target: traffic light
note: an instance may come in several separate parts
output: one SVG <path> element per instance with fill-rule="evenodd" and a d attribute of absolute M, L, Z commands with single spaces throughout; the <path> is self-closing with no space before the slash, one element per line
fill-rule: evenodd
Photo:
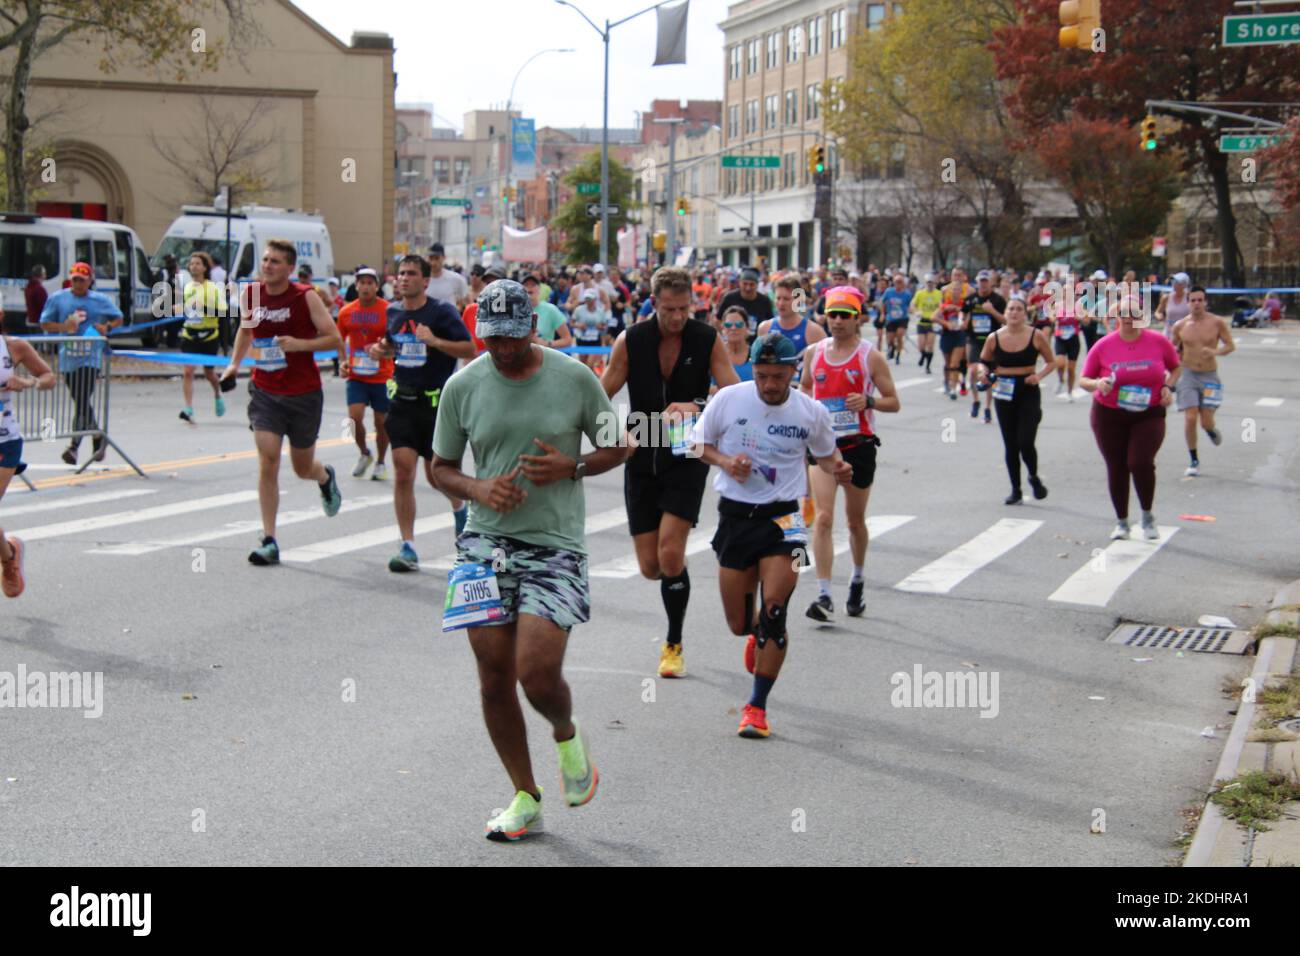
<path fill-rule="evenodd" d="M 667 234 L 663 231 L 657 231 L 653 234 L 652 241 L 653 250 L 657 252 L 662 252 L 666 251 L 667 241 Z"/>
<path fill-rule="evenodd" d="M 680 217 L 685 217 L 690 211 L 689 201 L 685 198 L 677 198 L 675 206 L 676 215 Z"/>
<path fill-rule="evenodd" d="M 598 219 L 593 225 L 592 238 L 595 243 L 599 244 L 601 241 L 601 223 Z"/>
<path fill-rule="evenodd" d="M 1141 146 L 1144 151 L 1155 151 L 1158 147 L 1158 140 L 1156 128 L 1156 118 L 1152 115 L 1148 114 L 1141 124 Z"/>
<path fill-rule="evenodd" d="M 1101 27 L 1100 12 L 1100 0 L 1065 0 L 1059 4 L 1059 21 L 1061 25 L 1058 38 L 1058 44 L 1061 49 L 1074 49 L 1092 50 L 1093 31 Z"/>
<path fill-rule="evenodd" d="M 810 175 L 819 176 L 825 172 L 826 168 L 826 151 L 824 145 L 814 145 L 809 149 L 808 158 Z"/>

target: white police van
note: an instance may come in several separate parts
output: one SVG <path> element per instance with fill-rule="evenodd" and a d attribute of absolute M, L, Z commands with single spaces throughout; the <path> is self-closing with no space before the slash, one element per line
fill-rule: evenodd
<path fill-rule="evenodd" d="M 36 214 L 0 212 L 0 294 L 2 298 L 6 329 L 16 329 L 26 321 L 25 289 L 33 266 L 43 265 L 47 274 L 43 286 L 51 294 L 63 288 L 69 269 L 75 262 L 84 261 L 91 265 L 94 289 L 109 296 L 118 304 L 128 325 L 151 321 L 150 307 L 154 275 L 139 238 L 131 228 L 121 224 L 92 220 L 40 216 Z"/>
<path fill-rule="evenodd" d="M 205 252 L 222 262 L 228 272 L 227 280 L 247 281 L 255 277 L 260 266 L 260 256 L 266 242 L 271 239 L 285 239 L 295 244 L 298 268 L 305 264 L 311 266 L 314 285 L 323 286 L 335 272 L 331 239 L 322 216 L 260 205 L 236 206 L 229 218 L 230 257 L 237 266 L 231 271 L 227 259 L 227 215 L 215 206 L 182 206 L 182 214 L 169 227 L 151 260 L 155 269 L 161 268 L 165 255 L 175 256 L 180 269 L 184 271 L 189 256 L 196 251 Z"/>

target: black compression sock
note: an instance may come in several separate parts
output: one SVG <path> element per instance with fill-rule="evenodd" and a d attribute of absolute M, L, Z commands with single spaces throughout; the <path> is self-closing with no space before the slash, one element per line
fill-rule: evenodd
<path fill-rule="evenodd" d="M 688 569 L 684 568 L 680 575 L 675 577 L 661 576 L 661 595 L 668 619 L 668 629 L 667 644 L 680 644 L 682 639 L 682 627 L 690 595 L 690 585 Z"/>

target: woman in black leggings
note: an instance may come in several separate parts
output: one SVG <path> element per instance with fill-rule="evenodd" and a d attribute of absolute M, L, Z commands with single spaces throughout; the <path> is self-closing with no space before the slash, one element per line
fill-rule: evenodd
<path fill-rule="evenodd" d="M 976 370 L 981 386 L 991 385 L 1005 452 L 1005 461 L 1012 489 L 1004 504 L 1013 505 L 1022 502 L 1020 461 L 1024 462 L 1035 499 L 1044 499 L 1048 492 L 1039 477 L 1035 437 L 1041 418 L 1041 398 L 1038 382 L 1057 365 L 1046 331 L 1034 329 L 1029 325 L 1026 304 L 1022 299 L 1013 299 L 1006 305 L 1005 324 L 985 341 Z M 1036 372 L 1039 355 L 1048 363 L 1042 374 Z M 996 368 L 996 374 L 990 377 L 989 368 Z"/>

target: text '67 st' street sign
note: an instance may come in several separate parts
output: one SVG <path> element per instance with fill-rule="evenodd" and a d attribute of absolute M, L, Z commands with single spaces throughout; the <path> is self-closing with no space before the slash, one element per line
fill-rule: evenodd
<path fill-rule="evenodd" d="M 1219 151 L 1224 152 L 1249 152 L 1269 148 L 1281 141 L 1281 137 L 1276 135 L 1268 135 L 1238 134 L 1236 135 L 1220 135 L 1219 140 Z"/>
<path fill-rule="evenodd" d="M 1223 22 L 1223 46 L 1267 45 L 1300 43 L 1300 11 L 1287 13 L 1226 16 Z"/>
<path fill-rule="evenodd" d="M 467 212 L 472 211 L 472 203 L 469 199 L 441 197 L 435 197 L 430 200 L 430 204 L 434 206 L 452 206 L 461 207 Z"/>
<path fill-rule="evenodd" d="M 728 155 L 723 155 L 721 159 L 721 168 L 780 168 L 780 156 Z"/>

